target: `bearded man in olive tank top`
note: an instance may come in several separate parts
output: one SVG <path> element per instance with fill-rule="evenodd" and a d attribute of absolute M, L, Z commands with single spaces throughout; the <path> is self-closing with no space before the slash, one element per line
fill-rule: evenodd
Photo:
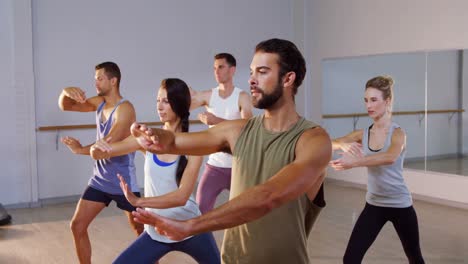
<path fill-rule="evenodd" d="M 158 232 L 172 239 L 178 239 L 208 231 L 226 229 L 222 250 L 222 263 L 309 263 L 306 244 L 308 232 L 323 203 L 323 199 L 315 199 L 320 192 L 326 168 L 331 156 L 331 141 L 327 133 L 315 124 L 306 120 L 297 113 L 294 98 L 306 72 L 305 60 L 295 45 L 290 41 L 278 39 L 269 39 L 258 44 L 250 67 L 251 72 L 249 81 L 253 105 L 264 110 L 263 114 L 248 120 L 239 120 L 225 121 L 205 131 L 190 133 L 172 133 L 136 124 L 132 125 L 132 133 L 137 139 L 142 147 L 153 153 L 172 153 L 198 155 L 204 155 L 215 152 L 224 151 L 233 154 L 232 177 L 230 199 L 227 203 L 199 217 L 184 221 L 178 221 L 137 209 L 133 214 L 137 221 L 155 226 Z"/>

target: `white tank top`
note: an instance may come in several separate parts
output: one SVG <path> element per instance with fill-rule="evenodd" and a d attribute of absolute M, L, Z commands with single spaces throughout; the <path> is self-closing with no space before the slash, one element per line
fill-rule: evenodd
<path fill-rule="evenodd" d="M 239 95 L 243 91 L 235 86 L 230 96 L 226 98 L 221 98 L 219 95 L 219 87 L 217 87 L 212 89 L 212 91 L 207 111 L 213 114 L 218 117 L 228 120 L 240 119 L 241 115 L 239 107 Z M 232 167 L 232 155 L 222 152 L 218 152 L 210 155 L 209 156 L 207 163 L 215 167 L 230 168 Z"/>
<path fill-rule="evenodd" d="M 163 195 L 178 189 L 176 178 L 176 174 L 179 158 L 176 159 L 176 161 L 169 163 L 161 161 L 153 153 L 147 152 L 145 156 L 145 161 L 144 170 L 145 174 L 144 187 L 144 191 L 145 197 L 154 197 Z M 179 220 L 185 220 L 200 216 L 201 212 L 192 194 L 184 206 L 169 208 L 165 209 L 145 208 L 145 210 L 149 211 L 162 216 Z M 145 230 L 153 240 L 166 243 L 173 243 L 179 241 L 174 241 L 156 232 L 153 226 L 148 225 L 144 225 Z"/>

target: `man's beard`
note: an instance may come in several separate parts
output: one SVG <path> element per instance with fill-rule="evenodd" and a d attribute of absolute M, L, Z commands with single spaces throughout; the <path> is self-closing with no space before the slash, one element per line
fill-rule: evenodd
<path fill-rule="evenodd" d="M 254 102 L 254 107 L 261 109 L 267 109 L 272 107 L 283 95 L 283 87 L 282 87 L 280 82 L 278 82 L 274 89 L 272 93 L 268 94 L 267 94 L 262 90 L 256 90 L 262 95 L 260 100 L 256 102 Z"/>
<path fill-rule="evenodd" d="M 104 91 L 102 90 L 98 92 L 97 95 L 100 96 L 106 96 L 108 93 L 108 91 Z"/>

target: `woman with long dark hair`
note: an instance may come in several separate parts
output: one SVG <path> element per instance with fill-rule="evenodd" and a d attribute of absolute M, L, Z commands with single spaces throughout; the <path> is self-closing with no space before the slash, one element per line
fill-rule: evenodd
<path fill-rule="evenodd" d="M 191 156 L 187 158 L 183 155 L 161 154 L 157 155 L 143 150 L 134 137 L 130 136 L 123 141 L 111 144 L 104 141 L 98 141 L 91 149 L 91 156 L 96 159 L 101 159 L 121 155 L 138 150 L 145 152 L 145 197 L 137 197 L 130 190 L 128 185 L 122 177 L 118 175 L 121 182 L 121 187 L 128 201 L 135 207 L 143 207 L 152 212 L 169 217 L 181 220 L 188 219 L 202 215 L 192 195 L 202 161 L 203 156 Z M 145 225 L 145 231 L 123 252 L 117 258 L 113 263 L 154 263 L 167 253 L 171 251 L 180 251 L 192 256 L 198 263 L 220 263 L 220 255 L 212 233 L 199 234 L 180 241 L 173 241 L 160 234 L 150 225 Z M 157 111 L 160 119 L 164 124 L 163 129 L 175 132 L 189 132 L 189 112 L 191 99 L 188 86 L 180 79 L 171 78 L 162 80 L 157 99 Z"/>

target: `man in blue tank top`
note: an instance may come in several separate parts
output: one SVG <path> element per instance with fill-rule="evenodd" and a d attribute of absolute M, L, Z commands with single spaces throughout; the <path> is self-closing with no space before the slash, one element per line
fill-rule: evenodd
<path fill-rule="evenodd" d="M 95 161 L 93 177 L 89 180 L 88 185 L 77 205 L 75 213 L 71 221 L 71 228 L 74 239 L 76 251 L 80 263 L 91 263 L 91 246 L 87 231 L 88 226 L 100 212 L 114 200 L 119 208 L 125 211 L 133 230 L 139 235 L 143 230 L 143 226 L 135 222 L 131 214 L 136 208 L 129 203 L 123 194 L 117 177 L 117 173 L 128 176 L 127 180 L 131 185 L 132 191 L 139 195 L 135 174 L 134 153 Z M 87 99 L 84 91 L 77 87 L 70 87 L 64 88 L 59 98 L 59 108 L 64 111 L 89 112 L 96 111 L 96 119 L 97 131 L 96 140 L 104 139 L 110 142 L 119 142 L 130 135 L 130 127 L 136 118 L 135 110 L 132 104 L 121 96 L 119 88 L 121 76 L 119 67 L 114 62 L 105 62 L 95 66 L 95 85 L 98 95 Z M 83 147 L 78 139 L 70 137 L 63 137 L 62 142 L 75 154 L 90 155 L 90 148 L 93 143 Z"/>

